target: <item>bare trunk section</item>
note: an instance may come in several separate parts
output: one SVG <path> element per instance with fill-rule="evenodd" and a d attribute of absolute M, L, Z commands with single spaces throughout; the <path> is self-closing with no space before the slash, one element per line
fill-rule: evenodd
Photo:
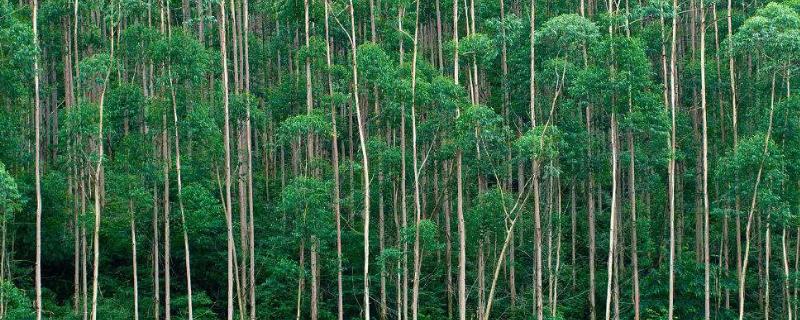
<path fill-rule="evenodd" d="M 462 154 L 460 150 L 456 150 L 456 157 L 457 200 L 457 224 L 459 240 L 458 275 L 458 296 L 459 320 L 466 320 L 466 306 L 467 302 L 466 295 L 466 231 L 464 215 L 463 190 L 462 161 Z M 459 60 L 458 15 L 458 1 L 453 1 L 453 42 L 454 46 L 453 65 L 454 66 L 453 75 L 455 84 L 459 86 Z M 456 117 L 460 117 L 460 109 L 456 109 Z"/>
<path fill-rule="evenodd" d="M 231 192 L 230 125 L 229 100 L 229 87 L 227 57 L 226 32 L 225 0 L 220 0 L 220 9 L 219 30 L 220 48 L 222 68 L 223 88 L 224 114 L 224 134 L 225 162 L 225 207 L 227 238 L 227 320 L 233 320 L 234 307 L 233 302 L 234 295 L 233 290 L 233 283 L 234 271 L 233 269 L 234 249 L 232 218 L 231 205 L 232 207 Z"/>
<path fill-rule="evenodd" d="M 366 147 L 366 140 L 365 123 L 366 119 L 362 118 L 359 101 L 357 60 L 356 55 L 356 33 L 353 1 L 351 0 L 349 8 L 350 14 L 350 38 L 353 79 L 353 88 L 354 106 L 358 121 L 358 129 L 359 139 L 362 156 L 362 166 L 364 198 L 364 214 L 363 218 L 364 222 L 363 235 L 364 239 L 364 268 L 363 273 L 364 293 L 364 320 L 370 320 L 369 274 L 369 243 L 370 195 L 369 193 L 370 189 L 369 164 Z"/>
<path fill-rule="evenodd" d="M 39 73 L 39 63 L 38 16 L 38 0 L 32 0 L 32 17 L 33 43 L 35 50 L 33 71 L 34 75 L 34 108 L 35 144 L 35 192 L 36 196 L 35 249 L 35 303 L 36 320 L 42 320 L 41 276 L 41 231 L 42 209 L 41 182 L 41 174 L 42 170 L 41 159 L 42 150 L 41 143 L 41 111 Z M 100 118 L 102 122 L 102 102 L 100 108 Z M 100 124 L 100 136 L 102 140 L 102 124 Z M 102 141 L 100 144 L 102 150 Z"/>
<path fill-rule="evenodd" d="M 612 110 L 611 119 L 611 129 L 610 136 L 612 156 L 611 160 L 612 164 L 612 193 L 610 219 L 609 244 L 609 250 L 607 264 L 608 273 L 607 278 L 606 304 L 605 311 L 605 319 L 609 320 L 611 313 L 611 302 L 612 296 L 611 294 L 612 284 L 614 266 L 614 257 L 616 249 L 615 243 L 616 239 L 616 226 L 617 196 L 617 175 L 618 169 L 617 156 L 618 152 L 616 115 Z"/>
<path fill-rule="evenodd" d="M 673 12 L 671 38 L 672 36 L 670 63 L 670 96 L 671 130 L 670 144 L 671 154 L 668 167 L 669 183 L 668 187 L 669 199 L 669 232 L 670 236 L 669 245 L 669 290 L 668 319 L 673 319 L 675 290 L 674 285 L 675 276 L 674 272 L 675 256 L 675 193 L 676 160 L 675 157 L 677 140 L 676 133 L 677 95 L 676 89 L 677 75 L 676 57 L 677 53 L 677 20 L 678 0 L 673 0 L 672 8 Z"/>
<path fill-rule="evenodd" d="M 337 270 L 337 310 L 338 320 L 344 320 L 343 301 L 342 257 L 341 230 L 340 189 L 339 164 L 338 135 L 336 122 L 337 106 L 333 103 L 331 103 L 332 139 L 331 145 L 332 151 L 332 169 L 334 184 L 333 197 L 333 201 L 336 229 Z M 325 12 L 325 33 L 326 55 L 326 65 L 330 71 L 332 54 L 329 31 L 329 5 L 328 0 L 324 0 Z M 328 88 L 329 94 L 333 95 L 332 75 L 328 71 L 327 78 Z"/>
<path fill-rule="evenodd" d="M 137 252 L 137 246 L 135 222 L 135 213 L 133 210 L 133 204 L 132 199 L 129 199 L 128 208 L 129 206 L 129 214 L 131 215 L 130 222 L 130 226 L 132 246 L 132 264 L 134 304 L 134 314 L 135 320 L 139 320 L 138 277 Z"/>

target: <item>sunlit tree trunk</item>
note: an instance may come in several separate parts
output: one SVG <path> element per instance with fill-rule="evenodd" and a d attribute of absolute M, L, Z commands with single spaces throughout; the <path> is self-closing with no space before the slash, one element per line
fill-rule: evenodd
<path fill-rule="evenodd" d="M 166 112 L 162 116 L 162 144 L 161 144 L 163 160 L 163 175 L 164 181 L 163 202 L 164 228 L 163 232 L 164 236 L 164 287 L 165 319 L 169 320 L 171 317 L 171 277 L 170 257 L 171 253 L 170 230 L 170 189 L 169 185 L 170 157 L 170 147 L 167 139 Z"/>
<path fill-rule="evenodd" d="M 135 222 L 135 213 L 133 210 L 133 203 L 132 199 L 129 199 L 128 206 L 130 216 L 130 225 L 132 249 L 132 265 L 133 283 L 134 305 L 134 319 L 139 320 L 139 311 L 138 276 L 137 253 L 137 246 Z"/>
<path fill-rule="evenodd" d="M 101 212 L 101 190 L 103 187 L 103 180 L 101 179 L 103 167 L 104 149 L 104 133 L 103 129 L 104 113 L 104 101 L 110 73 L 112 69 L 110 65 L 105 75 L 102 89 L 100 93 L 98 105 L 98 134 L 97 138 L 98 158 L 94 173 L 94 222 L 93 245 L 93 274 L 92 297 L 92 305 L 91 320 L 97 320 L 97 300 L 99 292 L 99 265 L 100 243 L 99 239 Z M 109 63 L 114 61 L 114 47 L 115 41 L 110 41 L 110 48 Z M 111 28 L 111 39 L 114 38 L 114 28 Z"/>
<path fill-rule="evenodd" d="M 617 196 L 617 175 L 618 169 L 617 156 L 618 152 L 617 133 L 616 114 L 612 111 L 610 129 L 610 136 L 612 156 L 611 161 L 612 167 L 612 171 L 611 175 L 612 179 L 612 193 L 610 219 L 609 226 L 610 226 L 609 237 L 609 250 L 607 264 L 607 289 L 606 294 L 605 317 L 606 320 L 610 320 L 611 310 L 611 302 L 612 296 L 611 294 L 614 265 L 614 256 L 616 249 L 615 242 L 616 238 L 616 226 Z"/>
<path fill-rule="evenodd" d="M 34 110 L 35 144 L 34 154 L 35 162 L 35 192 L 36 196 L 35 231 L 35 304 L 36 320 L 42 320 L 41 274 L 41 231 L 42 209 L 41 182 L 41 156 L 42 152 L 41 147 L 41 109 L 40 94 L 39 71 L 38 8 L 38 0 L 32 0 L 32 17 L 33 43 L 35 50 L 33 71 L 34 77 Z"/>
<path fill-rule="evenodd" d="M 711 316 L 710 291 L 710 252 L 709 241 L 710 235 L 708 181 L 708 140 L 707 135 L 708 127 L 707 123 L 706 84 L 705 49 L 705 43 L 706 15 L 704 5 L 705 0 L 700 0 L 700 11 L 701 17 L 700 54 L 701 80 L 701 100 L 702 132 L 702 164 L 703 168 L 702 179 L 703 206 L 704 220 L 704 234 L 703 239 L 704 245 L 704 262 L 705 268 L 704 272 L 705 294 L 705 319 L 709 320 Z"/>
<path fill-rule="evenodd" d="M 459 240 L 458 277 L 458 298 L 459 320 L 466 320 L 466 306 L 467 302 L 466 295 L 466 231 L 464 215 L 463 185 L 462 166 L 462 151 L 457 149 L 456 154 L 457 204 L 457 224 Z M 459 83 L 459 56 L 458 19 L 459 15 L 458 8 L 458 1 L 453 1 L 453 44 L 454 48 L 453 63 L 454 68 L 453 73 L 454 82 L 458 87 Z M 456 109 L 456 117 L 460 117 L 460 109 Z"/>
<path fill-rule="evenodd" d="M 153 308 L 154 318 L 160 318 L 160 306 L 161 302 L 160 287 L 160 246 L 159 248 L 160 238 L 159 226 L 158 222 L 159 220 L 158 206 L 158 189 L 155 185 L 153 188 L 153 213 L 152 217 L 153 237 L 152 243 L 153 269 Z"/>
<path fill-rule="evenodd" d="M 228 75 L 226 33 L 225 0 L 221 0 L 220 4 L 219 35 L 223 85 L 224 125 L 224 131 L 223 135 L 225 152 L 225 208 L 227 236 L 227 320 L 232 320 L 234 312 L 233 300 L 234 296 L 233 289 L 234 284 L 233 282 L 234 272 L 233 268 L 234 248 L 233 232 L 231 206 L 232 206 L 231 195 L 231 191 L 230 126 Z"/>
<path fill-rule="evenodd" d="M 340 200 L 339 156 L 338 145 L 338 137 L 336 121 L 337 108 L 335 103 L 331 103 L 331 122 L 332 132 L 331 136 L 332 160 L 332 171 L 334 183 L 333 196 L 333 204 L 336 228 L 337 271 L 337 310 L 338 320 L 344 320 L 343 305 L 343 290 L 342 267 L 341 219 Z M 325 32 L 326 54 L 326 64 L 329 70 L 332 64 L 331 60 L 332 56 L 329 29 L 329 5 L 328 0 L 323 0 L 325 12 Z M 332 96 L 333 92 L 332 75 L 328 71 L 327 76 L 328 91 Z"/>
<path fill-rule="evenodd" d="M 535 262 L 534 267 L 534 283 L 535 309 L 537 320 L 543 320 L 543 314 L 542 269 L 542 244 L 539 183 L 539 164 L 537 158 L 532 158 L 533 196 L 534 246 L 534 258 Z M 531 131 L 536 127 L 536 117 L 535 102 L 536 98 L 535 83 L 535 20 L 535 1 L 531 2 L 530 23 L 530 85 L 529 87 Z"/>
<path fill-rule="evenodd" d="M 674 284 L 675 276 L 674 272 L 675 256 L 675 190 L 676 162 L 675 158 L 677 137 L 676 136 L 677 89 L 676 90 L 677 72 L 676 62 L 677 48 L 677 20 L 678 0 L 673 0 L 672 9 L 673 9 L 672 28 L 671 39 L 672 37 L 670 61 L 670 97 L 671 131 L 670 145 L 671 153 L 668 168 L 669 181 L 668 185 L 669 201 L 669 232 L 670 236 L 669 245 L 669 290 L 668 319 L 673 319 L 674 305 Z"/>
<path fill-rule="evenodd" d="M 353 78 L 353 90 L 354 106 L 358 121 L 358 129 L 359 139 L 362 156 L 362 167 L 364 198 L 363 230 L 364 252 L 364 268 L 363 272 L 364 296 L 363 314 L 365 320 L 370 320 L 369 274 L 369 243 L 370 201 L 370 190 L 369 163 L 367 154 L 365 124 L 366 119 L 362 118 L 359 101 L 357 60 L 356 55 L 356 33 L 353 1 L 351 0 L 349 8 L 350 14 L 350 37 Z"/>
<path fill-rule="evenodd" d="M 416 99 L 415 95 L 416 83 L 416 70 L 419 30 L 419 0 L 417 0 L 415 15 L 416 17 L 412 61 L 411 77 L 412 95 L 411 115 L 412 131 L 412 154 L 414 185 L 415 226 L 414 253 L 414 263 L 412 297 L 412 319 L 417 320 L 418 316 L 418 311 L 419 285 L 422 261 L 422 255 L 420 245 L 420 229 L 421 215 L 420 188 L 419 175 L 421 170 L 418 165 L 416 111 Z"/>

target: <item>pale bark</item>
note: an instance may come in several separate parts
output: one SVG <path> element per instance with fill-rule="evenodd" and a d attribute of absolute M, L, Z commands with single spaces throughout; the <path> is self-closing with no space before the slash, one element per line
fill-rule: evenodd
<path fill-rule="evenodd" d="M 129 199 L 129 214 L 131 215 L 130 222 L 131 239 L 132 247 L 132 265 L 133 283 L 134 305 L 134 319 L 139 320 L 138 278 L 137 251 L 137 245 L 135 223 L 135 214 L 133 210 L 133 204 L 132 199 Z"/>
<path fill-rule="evenodd" d="M 178 121 L 176 95 L 170 68 L 170 86 L 172 98 L 172 104 L 174 131 L 175 156 L 177 189 L 178 195 L 178 202 L 181 220 L 184 250 L 184 259 L 187 282 L 187 297 L 188 319 L 193 320 L 193 306 L 190 255 L 188 232 L 188 226 L 186 220 L 183 203 L 182 186 L 181 155 L 180 150 L 179 127 Z"/>
<path fill-rule="evenodd" d="M 773 122 L 775 95 L 775 74 L 773 72 L 770 110 L 769 115 L 769 123 L 767 133 L 765 137 L 762 159 L 758 169 L 751 199 L 745 231 L 745 242 L 744 255 L 742 261 L 742 267 L 739 276 L 739 320 L 744 320 L 744 309 L 745 299 L 744 301 L 746 275 L 750 250 L 750 231 L 757 203 L 758 190 L 762 177 L 764 161 L 768 154 L 768 149 L 772 130 Z"/>
<path fill-rule="evenodd" d="M 338 320 L 344 320 L 343 305 L 343 290 L 342 267 L 341 221 L 340 198 L 339 156 L 338 145 L 338 137 L 336 121 L 337 106 L 331 102 L 331 121 L 332 132 L 331 136 L 332 160 L 332 171 L 334 183 L 333 196 L 333 204 L 336 228 L 337 271 L 337 310 Z M 329 5 L 328 0 L 324 0 L 325 20 L 326 65 L 329 71 L 331 66 L 331 48 L 329 31 Z M 327 75 L 328 93 L 333 95 L 332 75 L 328 71 Z"/>
<path fill-rule="evenodd" d="M 704 0 L 700 0 L 701 25 L 700 46 L 701 96 L 702 139 L 702 165 L 703 169 L 702 178 L 703 210 L 704 221 L 703 252 L 703 256 L 705 268 L 704 272 L 705 296 L 705 319 L 709 320 L 711 316 L 710 291 L 710 253 L 709 240 L 710 236 L 708 182 L 708 140 L 707 135 L 708 127 L 707 122 L 706 89 L 705 45 L 705 40 L 706 18 Z"/>
<path fill-rule="evenodd" d="M 457 225 L 459 237 L 458 280 L 458 298 L 459 320 L 466 320 L 466 306 L 467 302 L 466 297 L 466 231 L 464 215 L 462 165 L 462 154 L 460 150 L 457 150 L 456 155 L 457 200 Z M 458 26 L 458 1 L 453 1 L 453 43 L 454 47 L 453 64 L 454 67 L 453 74 L 455 84 L 459 86 L 459 49 Z M 460 117 L 460 111 L 458 108 L 456 117 Z"/>
<path fill-rule="evenodd" d="M 110 73 L 112 69 L 109 65 L 109 68 L 105 75 L 102 89 L 100 93 L 98 108 L 99 117 L 98 122 L 98 136 L 97 140 L 98 158 L 94 173 L 94 215 L 93 254 L 93 274 L 92 297 L 92 305 L 91 320 L 97 320 L 97 300 L 99 292 L 99 265 L 100 243 L 99 239 L 101 212 L 101 190 L 103 187 L 103 181 L 101 178 L 103 169 L 104 147 L 104 133 L 103 129 L 104 113 L 104 100 Z M 110 50 L 109 63 L 114 62 L 114 47 L 115 41 L 110 41 Z M 111 37 L 113 40 L 114 27 L 111 30 Z"/>
<path fill-rule="evenodd" d="M 793 320 L 793 310 L 790 300 L 791 297 L 789 291 L 789 269 L 787 249 L 787 235 L 786 226 L 782 230 L 781 242 L 782 246 L 782 253 L 784 272 L 784 290 L 785 308 L 787 312 L 787 320 Z"/>
<path fill-rule="evenodd" d="M 34 303 L 37 320 L 42 320 L 41 272 L 41 231 L 42 209 L 41 182 L 41 175 L 42 169 L 40 157 L 42 153 L 41 146 L 41 113 L 39 67 L 38 12 L 38 0 L 32 0 L 32 17 L 33 43 L 35 50 L 33 71 L 34 77 L 34 104 L 35 147 L 34 151 L 35 165 L 35 192 L 36 196 L 35 249 L 35 301 Z M 100 112 L 102 121 L 102 105 L 101 103 Z M 102 141 L 100 144 L 102 150 Z M 100 128 L 103 128 L 101 123 Z M 102 139 L 102 132 L 100 136 Z"/>
<path fill-rule="evenodd" d="M 607 262 L 607 289 L 606 294 L 605 317 L 606 320 L 610 320 L 611 310 L 611 302 L 612 296 L 611 294 L 614 265 L 613 261 L 616 249 L 615 243 L 617 201 L 617 174 L 618 170 L 617 155 L 618 151 L 617 134 L 616 114 L 612 112 L 611 117 L 611 129 L 610 136 L 612 156 L 611 160 L 612 164 L 612 193 L 610 217 L 609 246 L 609 250 Z"/>
<path fill-rule="evenodd" d="M 421 219 L 420 186 L 419 178 L 420 170 L 418 163 L 416 113 L 416 99 L 415 95 L 416 83 L 416 70 L 419 30 L 419 0 L 417 0 L 415 15 L 416 16 L 412 58 L 411 80 L 412 92 L 411 120 L 412 126 L 412 154 L 414 185 L 415 226 L 414 253 L 414 263 L 412 297 L 412 319 L 417 320 L 418 316 L 418 311 L 419 285 L 422 261 L 422 255 L 420 245 L 420 230 L 419 230 Z"/>
<path fill-rule="evenodd" d="M 160 318 L 160 307 L 161 303 L 160 286 L 160 250 L 159 246 L 160 240 L 159 224 L 158 223 L 159 219 L 158 206 L 158 190 L 155 185 L 153 188 L 153 213 L 152 217 L 153 237 L 152 244 L 153 266 L 153 284 L 154 288 L 153 293 L 153 302 L 154 318 Z"/>
<path fill-rule="evenodd" d="M 363 279 L 364 289 L 363 314 L 365 320 L 370 320 L 369 274 L 369 249 L 370 189 L 369 164 L 366 147 L 366 140 L 365 123 L 366 119 L 362 118 L 359 101 L 358 80 L 358 73 L 356 53 L 356 33 L 353 1 L 351 0 L 349 8 L 350 14 L 350 38 L 353 79 L 353 90 L 354 106 L 358 121 L 358 132 L 360 145 L 362 156 L 362 167 L 364 198 L 363 232 L 364 242 L 364 264 Z"/>
<path fill-rule="evenodd" d="M 234 311 L 233 300 L 233 285 L 234 269 L 233 271 L 234 247 L 233 232 L 231 206 L 232 208 L 231 193 L 231 185 L 230 132 L 230 126 L 228 74 L 227 56 L 226 33 L 225 0 L 221 0 L 219 4 L 220 6 L 219 33 L 222 70 L 223 86 L 224 118 L 224 129 L 225 167 L 225 208 L 227 236 L 227 320 L 232 320 Z"/>
<path fill-rule="evenodd" d="M 677 53 L 677 20 L 678 0 L 673 0 L 672 8 L 673 12 L 671 38 L 672 36 L 670 64 L 670 100 L 671 128 L 670 147 L 671 153 L 668 167 L 669 210 L 669 231 L 670 235 L 669 246 L 669 288 L 668 319 L 673 319 L 675 290 L 674 285 L 675 276 L 674 272 L 675 256 L 675 193 L 676 159 L 675 160 L 677 138 L 676 133 L 677 91 L 676 93 L 677 69 L 676 65 Z"/>
<path fill-rule="evenodd" d="M 543 310 L 542 275 L 542 240 L 541 225 L 540 202 L 539 177 L 539 163 L 535 156 L 532 160 L 532 176 L 533 180 L 532 184 L 534 200 L 533 207 L 534 233 L 534 258 L 535 262 L 534 267 L 534 287 L 536 319 L 542 320 L 544 315 Z M 536 117 L 535 102 L 536 98 L 535 83 L 535 19 L 535 1 L 531 3 L 530 22 L 530 85 L 529 87 L 531 131 L 536 127 Z"/>
<path fill-rule="evenodd" d="M 168 320 L 171 318 L 171 270 L 170 263 L 171 259 L 170 222 L 170 190 L 169 186 L 170 156 L 170 147 L 167 139 L 166 114 L 164 112 L 162 119 L 162 142 L 161 146 L 162 150 L 163 162 L 164 193 L 163 198 L 164 232 L 164 303 L 165 319 Z"/>

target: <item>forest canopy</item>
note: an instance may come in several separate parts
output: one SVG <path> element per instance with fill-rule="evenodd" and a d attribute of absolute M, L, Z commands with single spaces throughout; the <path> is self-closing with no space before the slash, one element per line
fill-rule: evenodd
<path fill-rule="evenodd" d="M 0 319 L 400 319 L 798 319 L 800 308 L 800 107 L 797 77 L 800 58 L 800 1 L 717 0 L 462 0 L 0 0 Z"/>

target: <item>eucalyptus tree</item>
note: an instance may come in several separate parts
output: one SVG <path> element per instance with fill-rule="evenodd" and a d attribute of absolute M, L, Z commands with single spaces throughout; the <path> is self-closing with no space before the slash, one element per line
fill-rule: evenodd
<path fill-rule="evenodd" d="M 745 246 L 742 267 L 739 277 L 739 319 L 743 319 L 744 315 L 745 293 L 745 284 L 748 261 L 750 250 L 750 230 L 754 216 L 759 207 L 759 188 L 764 175 L 764 158 L 769 154 L 774 122 L 774 114 L 776 98 L 776 75 L 781 71 L 788 75 L 788 68 L 800 55 L 800 18 L 797 13 L 788 7 L 772 3 L 757 11 L 755 16 L 749 18 L 731 38 L 732 46 L 739 52 L 752 52 L 761 66 L 760 71 L 766 71 L 766 78 L 771 78 L 769 95 L 768 120 L 766 133 L 763 137 L 763 157 L 755 175 L 745 229 Z M 766 250 L 769 251 L 769 242 L 770 224 L 768 220 L 766 234 Z M 767 219 L 769 220 L 769 210 L 766 210 L 768 214 Z M 746 181 L 745 177 L 739 178 Z"/>

